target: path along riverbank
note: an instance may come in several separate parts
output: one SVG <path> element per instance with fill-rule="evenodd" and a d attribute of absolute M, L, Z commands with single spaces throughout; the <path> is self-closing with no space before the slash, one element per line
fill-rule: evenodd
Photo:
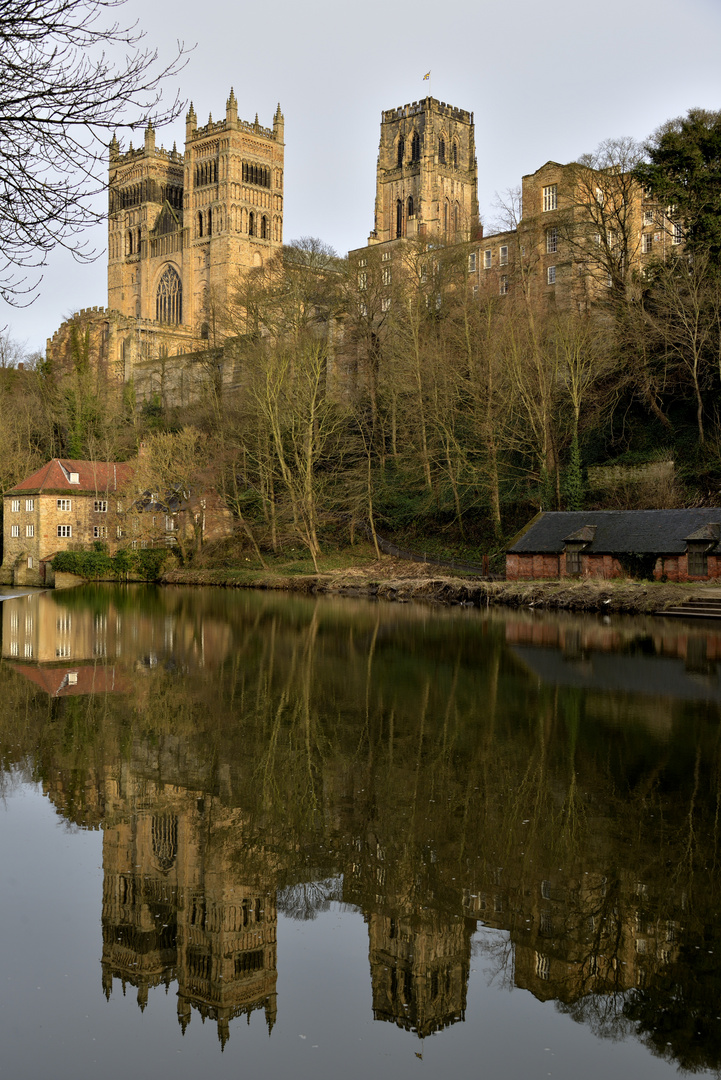
<path fill-rule="evenodd" d="M 625 579 L 605 580 L 592 579 L 580 580 L 519 582 L 489 581 L 469 576 L 429 576 L 428 566 L 388 558 L 358 567 L 322 573 L 285 575 L 272 572 L 233 570 L 172 570 L 162 577 L 161 584 L 267 589 L 316 594 L 329 594 L 375 598 L 396 602 L 427 601 L 452 605 L 461 604 L 483 607 L 495 605 L 576 611 L 628 613 L 651 613 L 677 606 L 691 597 L 707 594 L 721 596 L 721 585 L 708 584 L 637 581 Z"/>

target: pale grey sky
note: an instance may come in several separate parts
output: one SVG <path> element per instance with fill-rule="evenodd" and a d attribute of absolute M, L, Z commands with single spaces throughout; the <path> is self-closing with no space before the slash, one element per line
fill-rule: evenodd
<path fill-rule="evenodd" d="M 171 8 L 154 0 L 128 0 L 124 11 L 147 31 L 147 40 L 169 55 L 176 37 L 197 45 L 178 83 L 182 96 L 193 100 L 200 123 L 222 117 L 231 84 L 235 88 L 240 117 L 269 125 L 278 100 L 285 115 L 285 240 L 315 234 L 342 253 L 365 242 L 372 226 L 376 161 L 381 111 L 418 99 L 429 91 L 422 74 L 432 70 L 432 96 L 475 113 L 481 216 L 488 224 L 494 217 L 494 195 L 517 185 L 523 173 L 532 172 L 547 160 L 570 161 L 608 137 L 631 136 L 642 141 L 666 120 L 697 106 L 721 109 L 721 4 L 716 0 L 604 0 L 602 4 L 578 0 L 517 0 L 512 4 L 381 0 L 352 5 L 324 0 L 276 0 L 272 5 L 223 3 L 219 0 L 176 0 Z M 69 256 L 59 252 L 49 259 L 39 297 L 30 308 L 15 311 L 0 304 L 0 322 L 32 349 L 40 349 L 67 314 L 79 308 L 107 303 L 105 254 L 93 265 L 77 266 Z M 184 115 L 174 126 L 158 133 L 158 143 L 184 149 Z M 102 228 L 89 238 L 104 252 L 105 234 Z"/>

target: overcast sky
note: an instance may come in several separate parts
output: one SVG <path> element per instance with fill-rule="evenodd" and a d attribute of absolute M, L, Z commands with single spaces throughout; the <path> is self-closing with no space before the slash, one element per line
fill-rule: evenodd
<path fill-rule="evenodd" d="M 229 89 L 234 86 L 241 117 L 269 126 L 278 100 L 286 117 L 284 240 L 314 234 L 343 253 L 366 242 L 373 220 L 375 173 L 381 111 L 416 100 L 429 92 L 422 74 L 432 70 L 431 92 L 436 98 L 474 112 L 481 216 L 487 225 L 493 221 L 495 193 L 508 190 L 550 158 L 566 163 L 609 137 L 647 138 L 661 123 L 696 106 L 721 110 L 721 2 L 712 0 L 604 0 L 603 4 L 565 0 L 515 0 L 514 4 L 383 0 L 347 5 L 329 0 L 276 0 L 272 5 L 176 0 L 172 6 L 152 0 L 127 0 L 125 12 L 146 30 L 148 42 L 170 56 L 176 36 L 196 46 L 177 84 L 166 88 L 169 99 L 178 87 L 183 97 L 194 101 L 199 123 L 222 118 Z M 78 267 L 68 255 L 56 254 L 49 259 L 39 297 L 29 309 L 15 310 L 0 305 L 0 322 L 31 349 L 41 349 L 66 316 L 79 308 L 107 303 L 104 228 L 92 239 L 101 254 L 96 263 Z M 184 149 L 184 115 L 175 125 L 158 133 L 158 143 Z"/>

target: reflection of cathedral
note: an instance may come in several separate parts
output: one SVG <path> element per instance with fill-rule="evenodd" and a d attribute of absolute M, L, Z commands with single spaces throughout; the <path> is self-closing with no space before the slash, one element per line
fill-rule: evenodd
<path fill-rule="evenodd" d="M 202 1017 L 216 1021 L 221 1044 L 228 1040 L 230 1020 L 262 1009 L 270 1031 L 276 1020 L 276 903 L 274 890 L 243 880 L 232 863 L 243 834 L 240 816 L 209 797 L 166 785 L 158 789 L 124 776 L 112 783 L 103 843 L 103 988 L 109 998 L 115 978 L 138 989 L 138 1005 L 145 1009 L 150 988 L 178 981 L 178 1019 L 184 1031 L 195 1007 Z"/>

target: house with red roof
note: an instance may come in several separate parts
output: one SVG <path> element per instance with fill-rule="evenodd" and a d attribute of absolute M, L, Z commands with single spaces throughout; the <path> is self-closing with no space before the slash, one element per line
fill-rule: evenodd
<path fill-rule="evenodd" d="M 135 470 L 131 463 L 99 462 L 55 458 L 6 493 L 3 502 L 3 561 L 0 570 L 0 583 L 19 585 L 41 585 L 45 583 L 45 564 L 58 551 L 91 548 L 93 541 L 102 541 L 112 551 L 122 544 L 122 495 Z"/>

